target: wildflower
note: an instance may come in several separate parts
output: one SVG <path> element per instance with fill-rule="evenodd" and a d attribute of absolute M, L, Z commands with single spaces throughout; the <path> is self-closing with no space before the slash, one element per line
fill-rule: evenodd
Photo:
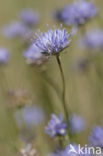
<path fill-rule="evenodd" d="M 23 108 L 22 109 L 15 112 L 15 117 L 17 124 L 19 127 L 23 126 L 24 123 L 27 127 L 31 128 L 39 125 L 42 124 L 45 119 L 45 115 L 43 110 L 42 109 L 42 108 L 34 106 L 25 106 L 27 107 Z"/>
<path fill-rule="evenodd" d="M 46 128 L 46 132 L 49 136 L 50 134 L 50 137 L 60 136 L 58 135 L 63 136 L 66 134 L 67 125 L 63 120 L 63 116 L 62 115 L 60 116 L 59 117 L 54 114 L 52 114 L 51 120 L 49 122 Z"/>
<path fill-rule="evenodd" d="M 21 23 L 17 21 L 16 21 L 12 22 L 12 23 L 8 25 L 3 28 L 3 35 L 6 37 L 11 38 L 22 37 L 22 36 L 30 31 L 28 28 Z"/>
<path fill-rule="evenodd" d="M 39 20 L 39 16 L 37 12 L 36 12 L 31 9 L 25 9 L 21 11 L 20 16 L 21 21 L 25 24 L 29 26 L 33 26 L 38 24 Z"/>
<path fill-rule="evenodd" d="M 71 115 L 70 117 L 69 115 L 69 120 L 71 132 L 74 133 L 79 133 L 84 130 L 85 126 L 85 123 L 82 117 L 77 115 Z"/>
<path fill-rule="evenodd" d="M 38 156 L 37 153 L 36 149 L 33 149 L 31 144 L 27 144 L 24 148 L 22 148 L 18 154 L 18 156 Z"/>
<path fill-rule="evenodd" d="M 93 3 L 89 2 L 85 1 L 87 0 L 80 0 L 79 2 L 75 2 L 72 4 L 67 6 L 62 10 L 57 12 L 56 14 L 56 18 L 61 21 L 65 24 L 69 26 L 74 25 L 79 25 L 83 24 L 88 20 L 95 16 L 97 13 L 97 9 L 96 7 Z"/>
<path fill-rule="evenodd" d="M 68 40 L 71 35 L 70 33 L 68 36 L 68 31 L 67 33 L 66 29 L 62 29 L 62 26 L 60 29 L 56 29 L 54 26 L 54 29 L 51 29 L 44 33 L 36 34 L 35 39 L 34 45 L 35 44 L 39 49 L 41 53 L 42 51 L 42 53 L 51 55 L 53 54 L 55 54 L 53 55 L 58 54 L 66 48 L 68 47 L 71 40 Z"/>
<path fill-rule="evenodd" d="M 103 147 L 103 128 L 99 126 L 98 126 L 94 127 L 94 128 L 90 136 L 89 137 L 89 143 L 93 146 Z"/>
<path fill-rule="evenodd" d="M 8 63 L 10 56 L 10 54 L 7 49 L 0 47 L 0 65 Z"/>
<path fill-rule="evenodd" d="M 95 29 L 94 30 L 88 31 L 85 36 L 80 39 L 80 46 L 85 49 L 88 48 L 88 49 L 96 51 L 101 50 L 103 49 L 103 30 Z"/>
<path fill-rule="evenodd" d="M 37 46 L 33 45 L 32 45 L 27 49 L 29 50 L 24 51 L 24 53 L 23 54 L 26 59 L 27 64 L 37 65 L 41 65 L 42 64 L 49 59 L 48 58 L 48 57 L 42 54 Z"/>

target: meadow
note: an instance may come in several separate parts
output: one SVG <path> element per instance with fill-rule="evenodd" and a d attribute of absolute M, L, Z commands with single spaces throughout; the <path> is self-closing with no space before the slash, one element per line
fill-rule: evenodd
<path fill-rule="evenodd" d="M 96 47 L 93 50 L 88 48 L 81 49 L 79 39 L 83 36 L 90 30 L 99 29 L 103 31 L 103 0 L 94 0 L 92 1 L 98 9 L 97 15 L 83 24 L 77 27 L 69 26 L 60 21 L 59 21 L 54 18 L 56 11 L 61 9 L 68 4 L 75 2 L 71 0 L 23 0 L 0 0 L 0 47 L 5 47 L 10 53 L 10 58 L 7 64 L 3 65 L 0 61 L 0 132 L 0 156 L 48 156 L 48 154 L 53 153 L 56 149 L 60 149 L 61 145 L 59 143 L 66 147 L 70 143 L 80 144 L 83 146 L 88 143 L 88 139 L 94 127 L 99 126 L 103 127 L 103 64 L 103 47 L 95 52 Z M 66 90 L 65 100 L 67 109 L 69 113 L 82 117 L 85 124 L 83 131 L 76 134 L 72 133 L 69 142 L 67 136 L 65 136 L 63 141 L 60 135 L 52 138 L 45 132 L 45 128 L 50 120 L 51 118 L 51 114 L 55 114 L 58 116 L 61 114 L 65 114 L 63 109 L 62 92 L 63 87 L 61 75 L 55 55 L 49 56 L 51 57 L 42 63 L 40 61 L 37 65 L 33 64 L 23 56 L 23 52 L 29 48 L 28 44 L 35 42 L 34 35 L 39 30 L 42 32 L 48 31 L 47 23 L 49 25 L 49 29 L 55 29 L 54 24 L 58 30 L 62 23 L 62 28 L 65 28 L 68 33 L 72 33 L 69 39 L 71 39 L 69 46 L 60 53 L 60 58 L 65 78 Z M 14 38 L 6 37 L 3 33 L 3 28 L 13 21 L 20 21 L 20 12 L 25 9 L 31 9 L 35 11 L 39 14 L 39 22 L 32 28 L 32 32 L 30 38 L 26 38 L 26 33 L 21 39 L 20 37 Z M 28 144 L 30 144 L 34 150 L 34 154 L 23 155 L 19 152 Z M 102 145 L 103 147 L 103 131 L 100 134 Z M 30 110 L 25 120 L 26 108 Z M 50 156 L 61 156 L 56 154 Z M 77 31 L 73 34 L 72 34 L 73 30 Z M 78 120 L 75 124 L 79 125 Z M 22 116 L 23 111 L 24 109 L 24 116 Z"/>

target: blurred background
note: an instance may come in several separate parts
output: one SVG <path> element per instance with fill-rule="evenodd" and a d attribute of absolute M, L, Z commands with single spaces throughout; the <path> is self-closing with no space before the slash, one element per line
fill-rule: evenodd
<path fill-rule="evenodd" d="M 40 28 L 42 32 L 47 30 L 47 23 L 51 29 L 55 24 L 58 28 L 60 25 L 53 17 L 54 12 L 56 9 L 60 9 L 70 2 L 74 2 L 69 0 L 20 0 L 0 0 L 0 46 L 7 48 L 11 55 L 10 60 L 6 66 L 0 67 L 0 133 L 0 155 L 8 156 L 12 156 L 17 155 L 17 152 L 23 145 L 21 140 L 29 139 L 33 140 L 34 147 L 38 150 L 41 155 L 44 155 L 48 153 L 52 150 L 53 144 L 52 140 L 45 134 L 45 126 L 50 118 L 51 113 L 60 114 L 62 111 L 61 100 L 52 86 L 59 87 L 59 92 L 62 88 L 62 84 L 61 80 L 60 75 L 55 57 L 53 57 L 41 67 L 29 66 L 26 62 L 23 56 L 24 46 L 20 39 L 10 39 L 3 36 L 2 31 L 3 27 L 11 22 L 19 19 L 20 12 L 24 9 L 29 8 L 39 12 L 40 16 L 40 21 L 37 26 L 33 30 L 33 34 Z M 102 125 L 103 123 L 103 82 L 103 53 L 101 53 L 99 57 L 94 62 L 98 64 L 99 72 L 99 76 L 95 69 L 94 64 L 92 63 L 88 65 L 84 62 L 87 55 L 87 51 L 83 51 L 79 48 L 78 44 L 78 40 L 81 36 L 84 30 L 86 31 L 90 29 L 97 28 L 102 28 L 103 24 L 103 10 L 102 8 L 103 4 L 103 0 L 94 0 L 93 2 L 98 6 L 99 10 L 99 17 L 96 17 L 86 24 L 84 29 L 79 29 L 76 35 L 71 37 L 72 41 L 70 47 L 61 55 L 61 59 L 64 70 L 66 82 L 66 100 L 68 104 L 68 109 L 70 109 L 73 113 L 81 115 L 84 119 L 86 123 L 86 127 L 84 131 L 76 138 L 79 143 L 84 144 L 87 142 L 90 131 L 93 127 L 98 124 Z M 21 123 L 17 116 L 21 116 L 17 114 L 17 110 L 20 110 L 22 106 L 23 105 L 42 108 L 43 110 L 42 114 L 44 119 L 43 121 L 40 120 L 41 124 L 37 126 L 33 129 L 28 132 L 28 127 L 24 128 L 26 124 Z M 71 27 L 65 26 L 69 33 L 71 31 Z M 19 105 L 20 105 L 20 108 L 14 107 Z M 54 80 L 55 84 L 52 84 Z M 30 40 L 33 38 L 32 36 Z M 24 124 L 23 126 L 20 125 Z"/>

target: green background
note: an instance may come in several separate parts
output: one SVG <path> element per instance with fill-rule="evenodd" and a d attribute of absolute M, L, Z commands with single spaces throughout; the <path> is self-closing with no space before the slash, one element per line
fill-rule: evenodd
<path fill-rule="evenodd" d="M 7 47 L 11 54 L 11 59 L 8 66 L 0 69 L 0 131 L 0 155 L 7 156 L 12 156 L 16 155 L 17 149 L 15 148 L 21 148 L 21 144 L 18 138 L 18 130 L 13 119 L 12 113 L 7 107 L 9 100 L 5 93 L 5 89 L 11 90 L 24 89 L 28 90 L 31 96 L 32 103 L 38 105 L 42 105 L 45 110 L 48 110 L 50 103 L 53 105 L 55 112 L 59 114 L 62 110 L 61 103 L 52 87 L 47 84 L 40 73 L 36 69 L 29 67 L 26 64 L 25 60 L 22 55 L 22 48 L 20 45 L 20 41 L 7 39 L 2 35 L 2 27 L 12 21 L 18 20 L 19 12 L 24 8 L 31 8 L 36 10 L 40 12 L 40 23 L 37 28 L 43 31 L 47 30 L 47 25 L 48 23 L 50 28 L 54 25 L 60 26 L 60 24 L 57 24 L 55 20 L 53 20 L 53 10 L 61 8 L 69 2 L 71 1 L 66 0 L 7 0 L 0 0 L 0 26 L 1 30 L 0 39 L 0 46 Z M 87 141 L 87 137 L 91 130 L 94 125 L 98 124 L 102 124 L 103 120 L 103 94 L 102 96 L 103 88 L 103 75 L 98 77 L 93 64 L 88 68 L 90 69 L 83 72 L 73 70 L 72 66 L 77 60 L 81 58 L 85 58 L 86 52 L 81 51 L 78 47 L 77 39 L 81 36 L 82 32 L 82 27 L 78 32 L 76 36 L 72 36 L 72 41 L 70 47 L 61 55 L 61 59 L 63 66 L 65 74 L 66 82 L 66 90 L 67 88 L 66 98 L 68 105 L 68 109 L 70 108 L 73 112 L 82 115 L 86 121 L 86 129 L 83 133 L 78 136 L 80 143 L 85 144 Z M 41 151 L 42 155 L 46 153 L 51 149 L 52 143 L 48 137 L 44 133 L 44 124 L 43 127 L 39 127 L 37 131 L 38 131 L 35 143 L 39 151 Z M 51 79 L 55 80 L 55 81 L 62 90 L 62 83 L 60 77 L 60 75 L 55 57 L 52 57 L 49 62 L 45 64 L 47 73 Z M 97 27 L 101 29 L 103 25 L 102 21 L 103 17 L 103 10 L 102 8 L 103 4 L 103 0 L 95 0 L 94 2 L 98 5 L 100 17 L 97 17 L 90 21 L 84 26 L 86 31 Z M 103 58 L 102 53 L 99 58 L 100 66 L 103 67 Z M 69 33 L 71 30 L 71 28 L 67 28 Z M 36 31 L 34 28 L 34 32 Z M 102 74 L 102 67 L 101 72 Z"/>

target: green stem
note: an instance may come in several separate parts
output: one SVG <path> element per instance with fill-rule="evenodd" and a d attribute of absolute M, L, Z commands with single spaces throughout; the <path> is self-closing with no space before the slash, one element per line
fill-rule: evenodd
<path fill-rule="evenodd" d="M 63 149 L 64 147 L 63 143 L 64 139 L 63 141 L 63 136 L 59 136 L 58 140 L 59 138 L 59 149 Z"/>
<path fill-rule="evenodd" d="M 59 68 L 61 75 L 63 85 L 63 89 L 62 96 L 63 104 L 62 102 L 63 106 L 64 112 L 67 124 L 67 130 L 69 139 L 70 137 L 70 133 L 69 129 L 70 131 L 69 123 L 69 119 L 68 110 L 67 109 L 65 95 L 66 97 L 66 88 L 64 75 L 63 70 L 59 56 L 58 54 L 56 57 Z"/>

